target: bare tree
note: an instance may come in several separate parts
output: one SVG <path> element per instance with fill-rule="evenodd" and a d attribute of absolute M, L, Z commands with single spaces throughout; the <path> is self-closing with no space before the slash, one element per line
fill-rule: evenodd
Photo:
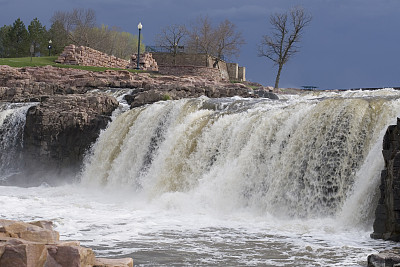
<path fill-rule="evenodd" d="M 224 20 L 226 21 L 221 22 L 218 26 L 214 31 L 214 44 L 215 42 L 214 52 L 217 59 L 221 59 L 228 58 L 232 56 L 238 56 L 240 51 L 240 46 L 245 43 L 244 39 L 242 36 L 241 32 L 236 31 L 236 27 L 233 23 L 228 20 Z"/>
<path fill-rule="evenodd" d="M 54 23 L 57 21 L 63 25 L 65 30 L 67 31 L 70 42 L 78 45 L 91 46 L 91 30 L 95 27 L 96 23 L 96 18 L 95 11 L 91 9 L 86 9 L 78 8 L 80 9 L 75 8 L 72 12 L 56 11 L 51 19 L 51 22 Z"/>
<path fill-rule="evenodd" d="M 178 49 L 185 41 L 186 36 L 187 38 L 188 32 L 184 25 L 172 25 L 166 27 L 162 29 L 160 33 L 156 36 L 155 41 L 158 46 L 162 46 L 168 50 L 166 51 L 168 51 L 173 54 L 174 60 L 174 66 L 176 63 L 176 56 L 178 52 Z"/>
<path fill-rule="evenodd" d="M 203 17 L 198 17 L 194 24 L 189 32 L 189 36 L 188 45 L 191 51 L 195 53 L 199 53 L 212 54 L 213 52 L 214 43 L 213 40 L 214 30 L 211 24 L 211 22 L 208 16 Z"/>
<path fill-rule="evenodd" d="M 91 9 L 73 9 L 72 14 L 71 12 L 70 17 L 71 21 L 74 28 L 73 34 L 71 34 L 71 39 L 78 45 L 91 46 L 91 38 L 90 33 L 91 35 L 92 30 L 96 25 L 96 20 L 95 11 Z"/>
<path fill-rule="evenodd" d="M 279 86 L 280 75 L 283 67 L 293 55 L 300 51 L 298 44 L 301 38 L 304 28 L 310 23 L 312 19 L 311 15 L 306 13 L 301 7 L 292 8 L 289 12 L 273 14 L 270 18 L 270 23 L 272 26 L 272 35 L 264 35 L 262 40 L 258 48 L 258 55 L 269 59 L 275 63 L 278 67 L 278 70 L 275 82 L 275 89 Z"/>
<path fill-rule="evenodd" d="M 199 17 L 192 27 L 192 28 L 189 32 L 189 37 L 188 44 L 191 48 L 191 50 L 197 53 L 204 53 L 215 56 L 216 60 L 215 65 L 221 59 L 233 56 L 238 56 L 240 51 L 240 46 L 244 44 L 245 42 L 241 32 L 237 31 L 235 25 L 228 20 L 225 20 L 215 27 L 211 24 L 210 18 L 206 16 L 204 17 Z"/>

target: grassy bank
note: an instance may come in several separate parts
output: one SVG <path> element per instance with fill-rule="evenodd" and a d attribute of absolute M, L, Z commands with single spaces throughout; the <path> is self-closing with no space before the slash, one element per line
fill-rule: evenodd
<path fill-rule="evenodd" d="M 0 65 L 7 65 L 13 67 L 34 67 L 51 65 L 51 66 L 63 68 L 70 68 L 86 70 L 91 71 L 103 71 L 111 69 L 114 70 L 120 70 L 122 69 L 114 68 L 86 66 L 66 65 L 55 63 L 55 60 L 58 58 L 55 56 L 51 56 L 49 57 L 32 57 L 32 61 L 30 57 L 16 58 L 0 58 Z M 132 69 L 128 69 L 128 71 L 133 72 L 140 72 L 140 71 Z"/>

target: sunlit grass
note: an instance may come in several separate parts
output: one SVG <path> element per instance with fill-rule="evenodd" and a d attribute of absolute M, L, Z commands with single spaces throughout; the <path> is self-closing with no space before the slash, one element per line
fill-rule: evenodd
<path fill-rule="evenodd" d="M 48 65 L 56 67 L 65 68 L 71 68 L 91 71 L 95 71 L 116 70 L 121 70 L 123 69 L 115 68 L 98 67 L 90 66 L 65 65 L 64 64 L 54 63 L 57 58 L 56 56 L 51 56 L 49 57 L 37 57 L 7 58 L 0 58 L 0 65 L 7 65 L 13 67 L 31 67 L 46 66 Z M 125 69 L 131 72 L 142 72 L 137 70 L 133 69 Z"/>

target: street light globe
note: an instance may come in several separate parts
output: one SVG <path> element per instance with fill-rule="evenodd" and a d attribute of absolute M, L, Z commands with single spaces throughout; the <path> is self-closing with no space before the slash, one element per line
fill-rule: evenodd
<path fill-rule="evenodd" d="M 139 30 L 141 30 L 143 26 L 142 26 L 141 22 L 139 22 L 138 27 Z"/>
<path fill-rule="evenodd" d="M 52 40 L 48 40 L 50 41 L 47 43 L 52 44 Z"/>

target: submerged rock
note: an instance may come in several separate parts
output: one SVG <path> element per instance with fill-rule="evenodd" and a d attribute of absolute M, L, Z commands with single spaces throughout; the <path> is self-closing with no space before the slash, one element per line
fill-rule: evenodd
<path fill-rule="evenodd" d="M 400 249 L 398 248 L 396 249 L 386 250 L 381 252 L 377 254 L 372 254 L 368 256 L 368 267 L 391 267 L 400 266 Z"/>
<path fill-rule="evenodd" d="M 82 247 L 78 241 L 60 241 L 58 232 L 53 230 L 51 221 L 40 221 L 28 223 L 17 221 L 0 219 L 0 266 L 4 267 L 25 266 L 57 266 L 64 267 L 81 266 L 90 267 L 94 266 L 101 267 L 133 267 L 133 258 L 111 259 L 96 258 L 93 249 Z"/>

